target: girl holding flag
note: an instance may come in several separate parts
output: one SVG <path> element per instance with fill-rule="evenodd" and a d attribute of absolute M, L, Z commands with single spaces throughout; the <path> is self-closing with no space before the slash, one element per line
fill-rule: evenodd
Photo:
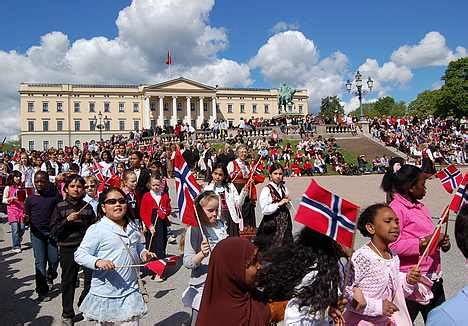
<path fill-rule="evenodd" d="M 211 176 L 212 176 L 212 181 L 203 188 L 206 191 L 210 190 L 215 192 L 220 198 L 220 210 L 219 208 L 218 218 L 225 222 L 227 229 L 228 236 L 239 236 L 239 229 L 243 223 L 242 217 L 239 211 L 243 204 L 245 199 L 248 194 L 248 190 L 254 181 L 251 180 L 243 187 L 240 196 L 235 186 L 230 182 L 227 170 L 224 164 L 216 164 L 213 169 Z"/>
<path fill-rule="evenodd" d="M 423 254 L 435 229 L 429 210 L 420 200 L 424 198 L 426 192 L 425 185 L 427 175 L 418 167 L 412 165 L 404 164 L 397 172 L 393 174 L 391 181 L 392 188 L 395 192 L 393 201 L 389 204 L 399 219 L 400 227 L 400 233 L 396 241 L 390 244 L 390 248 L 400 259 L 400 270 L 407 273 L 413 266 L 417 265 L 421 254 Z M 420 265 L 421 274 L 428 277 L 433 283 L 432 290 L 434 296 L 428 305 L 423 305 L 418 302 L 407 299 L 406 302 L 410 316 L 413 322 L 420 311 L 425 321 L 430 310 L 439 305 L 445 301 L 445 295 L 443 285 L 440 252 L 439 247 L 446 253 L 451 247 L 448 235 L 444 235 L 438 239 L 437 248 L 423 259 Z"/>
<path fill-rule="evenodd" d="M 208 271 L 208 266 L 213 248 L 222 240 L 228 237 L 225 225 L 221 220 L 217 219 L 219 207 L 219 196 L 213 191 L 203 191 L 195 200 L 195 209 L 198 220 L 201 225 L 195 226 L 191 226 L 187 229 L 185 237 L 183 263 L 186 268 L 191 269 L 191 275 L 188 288 L 183 293 L 182 301 L 186 307 L 192 307 L 191 325 L 195 325 L 199 309 L 204 286 Z"/>
<path fill-rule="evenodd" d="M 74 257 L 76 262 L 85 267 L 93 270 L 93 276 L 89 292 L 79 308 L 87 320 L 93 320 L 99 325 L 113 325 L 117 322 L 127 325 L 139 325 L 139 319 L 147 312 L 147 308 L 139 289 L 138 278 L 139 268 L 129 267 L 141 261 L 148 261 L 156 256 L 144 248 L 144 244 L 140 240 L 140 232 L 127 213 L 127 201 L 122 190 L 114 188 L 108 188 L 100 195 L 99 208 L 99 214 L 100 220 L 88 229 Z"/>

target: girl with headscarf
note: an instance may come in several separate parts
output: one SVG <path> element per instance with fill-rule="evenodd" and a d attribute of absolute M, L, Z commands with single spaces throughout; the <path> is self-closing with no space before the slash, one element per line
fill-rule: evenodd
<path fill-rule="evenodd" d="M 270 321 L 270 311 L 267 305 L 259 299 L 258 293 L 254 286 L 256 275 L 260 265 L 257 259 L 257 248 L 245 238 L 232 237 L 221 241 L 212 252 L 208 272 L 196 325 L 201 326 L 221 325 L 228 326 L 261 326 L 268 325 Z"/>

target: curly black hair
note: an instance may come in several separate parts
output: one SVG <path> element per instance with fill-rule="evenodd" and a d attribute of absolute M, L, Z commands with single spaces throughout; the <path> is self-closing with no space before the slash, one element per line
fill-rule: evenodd
<path fill-rule="evenodd" d="M 372 205 L 368 207 L 363 211 L 359 217 L 357 224 L 357 227 L 361 234 L 366 237 L 372 237 L 372 235 L 367 231 L 366 226 L 369 223 L 373 223 L 375 217 L 380 209 L 385 208 L 389 208 L 388 204 L 378 203 Z"/>
<path fill-rule="evenodd" d="M 319 312 L 324 313 L 327 308 L 337 304 L 338 296 L 338 289 L 340 285 L 339 258 L 345 255 L 339 245 L 330 238 L 305 227 L 300 232 L 293 245 L 274 248 L 267 252 L 261 257 L 263 266 L 257 275 L 258 285 L 263 291 L 268 300 L 277 301 L 289 300 L 294 297 L 298 301 L 299 309 L 305 306 L 309 307 L 311 312 Z M 309 284 L 299 287 L 305 275 L 315 270 L 317 274 Z"/>

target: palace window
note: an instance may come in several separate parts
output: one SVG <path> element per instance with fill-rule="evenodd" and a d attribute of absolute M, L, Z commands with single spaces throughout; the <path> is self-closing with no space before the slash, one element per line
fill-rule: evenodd
<path fill-rule="evenodd" d="M 216 112 L 219 113 L 220 113 L 220 108 L 218 102 L 216 105 Z"/>
<path fill-rule="evenodd" d="M 195 111 L 195 103 L 190 103 L 190 109 L 191 111 Z"/>
<path fill-rule="evenodd" d="M 228 119 L 228 124 L 229 128 L 232 128 L 234 124 L 234 120 L 232 119 Z"/>
<path fill-rule="evenodd" d="M 34 149 L 34 140 L 30 140 L 28 143 L 29 151 L 33 151 Z"/>
<path fill-rule="evenodd" d="M 104 105 L 104 112 L 110 112 L 110 104 L 109 102 L 105 102 Z"/>
<path fill-rule="evenodd" d="M 61 120 L 57 120 L 57 131 L 63 131 L 63 121 Z"/>
<path fill-rule="evenodd" d="M 57 109 L 56 107 L 57 112 L 63 112 L 63 103 L 61 102 L 57 102 Z"/>
<path fill-rule="evenodd" d="M 233 113 L 233 105 L 232 104 L 228 104 L 227 107 L 228 114 L 229 113 Z"/>
<path fill-rule="evenodd" d="M 125 111 L 125 103 L 123 102 L 119 102 L 119 113 L 124 113 Z"/>
<path fill-rule="evenodd" d="M 139 103 L 133 103 L 133 110 L 134 114 L 135 112 L 139 112 Z"/>
<path fill-rule="evenodd" d="M 57 147 L 58 149 L 62 149 L 63 147 L 63 140 L 58 140 L 57 143 Z"/>
<path fill-rule="evenodd" d="M 90 113 L 94 113 L 95 111 L 95 104 L 94 102 L 90 102 L 89 105 L 89 111 Z"/>
<path fill-rule="evenodd" d="M 150 111 L 155 111 L 156 109 L 156 102 L 150 102 Z"/>
<path fill-rule="evenodd" d="M 28 112 L 34 112 L 34 102 L 28 102 Z"/>
<path fill-rule="evenodd" d="M 79 120 L 75 120 L 74 123 L 74 130 L 76 131 L 80 131 L 80 122 Z"/>
<path fill-rule="evenodd" d="M 169 109 L 168 108 L 168 104 L 166 103 L 163 104 L 164 111 L 168 111 Z"/>
<path fill-rule="evenodd" d="M 75 113 L 80 112 L 80 102 L 74 102 L 74 111 Z"/>
<path fill-rule="evenodd" d="M 28 121 L 28 130 L 29 132 L 33 132 L 35 130 L 34 121 Z"/>
<path fill-rule="evenodd" d="M 111 127 L 111 122 L 112 121 L 108 120 L 104 122 L 104 127 L 106 131 L 110 131 Z"/>
<path fill-rule="evenodd" d="M 180 103 L 177 103 L 177 111 L 182 111 L 182 103 L 178 102 Z"/>
<path fill-rule="evenodd" d="M 257 106 L 258 105 L 254 104 L 252 106 L 252 113 L 256 114 L 257 112 Z"/>
<path fill-rule="evenodd" d="M 267 113 L 268 115 L 269 111 L 269 106 L 270 105 L 266 104 L 264 106 L 264 113 Z"/>
<path fill-rule="evenodd" d="M 245 113 L 245 104 L 240 104 L 240 113 Z"/>
<path fill-rule="evenodd" d="M 121 131 L 125 131 L 125 120 L 119 120 L 119 130 Z"/>
<path fill-rule="evenodd" d="M 133 126 L 135 131 L 139 130 L 140 128 L 140 124 L 139 126 L 140 121 L 138 120 L 134 120 L 133 123 L 134 121 L 134 126 Z"/>
<path fill-rule="evenodd" d="M 43 131 L 48 131 L 49 129 L 49 122 L 50 121 L 46 120 L 41 121 L 43 122 Z"/>
<path fill-rule="evenodd" d="M 96 122 L 95 120 L 91 120 L 89 121 L 90 129 L 89 127 L 90 131 L 95 131 L 96 129 Z"/>
<path fill-rule="evenodd" d="M 42 105 L 43 103 L 42 108 L 42 112 L 49 112 L 48 103 L 49 102 L 43 102 Z"/>
<path fill-rule="evenodd" d="M 301 105 L 299 105 L 299 113 L 303 113 L 303 106 Z"/>
<path fill-rule="evenodd" d="M 204 102 L 203 107 L 204 112 L 207 112 L 208 110 L 208 105 L 209 104 L 205 103 Z"/>
<path fill-rule="evenodd" d="M 44 151 L 48 150 L 49 146 L 49 141 L 43 141 L 43 149 Z"/>

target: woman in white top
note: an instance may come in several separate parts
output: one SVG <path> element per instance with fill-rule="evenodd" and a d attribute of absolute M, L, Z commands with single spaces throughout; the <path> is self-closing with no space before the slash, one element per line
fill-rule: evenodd
<path fill-rule="evenodd" d="M 20 159 L 18 163 L 14 165 L 13 169 L 14 171 L 18 171 L 21 173 L 22 177 L 21 176 L 21 181 L 26 189 L 28 196 L 31 196 L 33 192 L 33 176 L 35 173 L 34 169 L 30 163 L 30 161 L 27 154 L 26 153 L 22 153 Z"/>
<path fill-rule="evenodd" d="M 257 233 L 257 240 L 261 240 L 262 245 L 267 249 L 271 246 L 283 246 L 293 243 L 291 215 L 288 206 L 290 202 L 288 190 L 284 185 L 283 178 L 283 168 L 279 163 L 274 163 L 269 167 L 270 179 L 269 184 L 262 189 L 260 196 L 260 204 L 263 217 Z"/>
<path fill-rule="evenodd" d="M 212 178 L 211 182 L 205 185 L 204 190 L 206 191 L 210 190 L 215 192 L 219 196 L 220 202 L 218 214 L 218 218 L 226 224 L 228 236 L 239 236 L 239 230 L 243 230 L 243 220 L 241 214 L 241 208 L 247 195 L 247 189 L 249 189 L 249 184 L 247 183 L 239 194 L 235 186 L 230 181 L 226 166 L 223 164 L 219 163 L 214 166 L 212 174 Z"/>

